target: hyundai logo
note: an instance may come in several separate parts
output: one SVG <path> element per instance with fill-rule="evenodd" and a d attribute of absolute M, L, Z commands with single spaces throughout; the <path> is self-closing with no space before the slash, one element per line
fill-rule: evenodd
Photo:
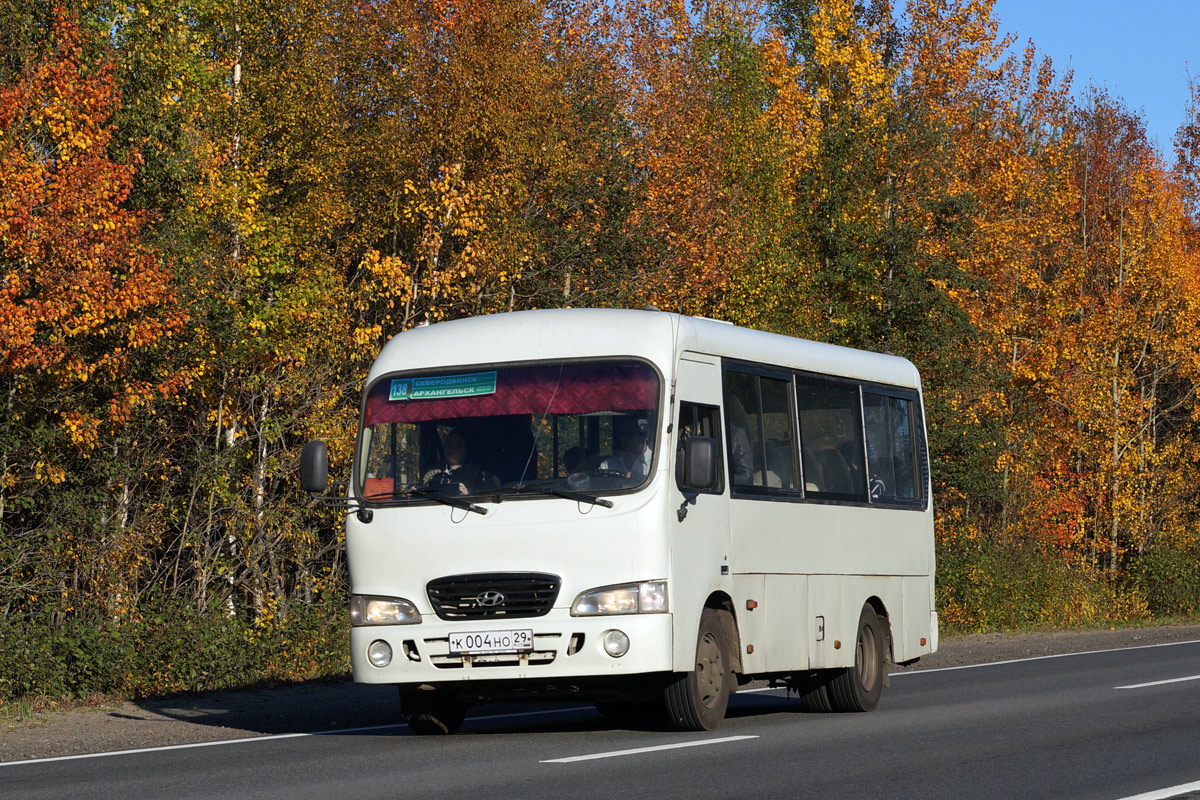
<path fill-rule="evenodd" d="M 498 591 L 490 590 L 481 593 L 475 597 L 475 605 L 482 607 L 494 607 L 503 604 L 505 600 L 505 595 Z"/>

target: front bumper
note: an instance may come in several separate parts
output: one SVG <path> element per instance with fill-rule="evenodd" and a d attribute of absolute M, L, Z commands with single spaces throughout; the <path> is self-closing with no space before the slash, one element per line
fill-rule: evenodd
<path fill-rule="evenodd" d="M 412 625 L 352 627 L 351 632 L 351 658 L 355 682 L 382 684 L 438 684 L 469 681 L 517 681 L 553 683 L 577 678 L 596 679 L 672 671 L 672 617 L 670 613 L 580 617 L 572 617 L 564 607 L 542 617 L 527 619 L 499 619 L 448 622 L 432 617 Z M 478 655 L 450 655 L 448 637 L 451 632 L 483 632 L 511 629 L 533 629 L 534 645 L 530 652 Z M 622 630 L 629 638 L 629 651 L 617 659 L 605 653 L 602 643 L 603 633 L 613 629 Z M 389 644 L 393 654 L 390 664 L 377 668 L 367 659 L 368 647 L 379 639 Z"/>

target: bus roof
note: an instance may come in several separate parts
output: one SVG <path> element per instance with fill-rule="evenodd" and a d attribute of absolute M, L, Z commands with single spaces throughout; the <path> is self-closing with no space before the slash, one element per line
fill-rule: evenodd
<path fill-rule="evenodd" d="M 458 366 L 603 356 L 636 356 L 667 368 L 681 352 L 686 351 L 919 389 L 921 380 L 915 367 L 903 358 L 831 345 L 739 327 L 722 321 L 648 310 L 599 309 L 549 309 L 513 312 L 467 318 L 415 328 L 393 337 L 385 346 L 369 372 L 368 385 L 384 374 Z"/>
<path fill-rule="evenodd" d="M 919 389 L 920 377 L 915 365 L 902 357 L 865 351 L 745 328 L 714 320 L 692 317 L 680 317 L 680 349 L 747 361 Z"/>

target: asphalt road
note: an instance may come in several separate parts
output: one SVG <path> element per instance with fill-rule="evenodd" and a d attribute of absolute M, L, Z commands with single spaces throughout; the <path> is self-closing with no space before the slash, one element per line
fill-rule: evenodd
<path fill-rule="evenodd" d="M 807 714 L 780 689 L 738 694 L 722 727 L 706 734 L 685 734 L 654 727 L 615 724 L 585 706 L 499 715 L 482 712 L 453 737 L 416 737 L 399 725 L 312 735 L 286 735 L 94 756 L 0 764 L 0 798 L 484 798 L 742 797 L 885 798 L 1109 798 L 1200 796 L 1200 642 L 894 674 L 877 710 L 864 714 Z"/>

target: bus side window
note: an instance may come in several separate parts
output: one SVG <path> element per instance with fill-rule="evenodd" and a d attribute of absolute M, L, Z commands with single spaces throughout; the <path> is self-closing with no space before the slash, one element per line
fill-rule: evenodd
<path fill-rule="evenodd" d="M 790 380 L 738 371 L 731 369 L 726 372 L 725 396 L 732 480 L 734 487 L 754 489 L 756 494 L 764 494 L 761 490 L 774 489 L 788 491 L 795 489 L 796 453 L 793 431 L 792 389 Z"/>
<path fill-rule="evenodd" d="M 760 410 L 758 376 L 729 370 L 726 374 L 725 403 L 729 437 L 730 467 L 733 486 L 765 486 L 764 459 L 760 419 Z"/>
<path fill-rule="evenodd" d="M 863 402 L 871 499 L 875 501 L 912 501 L 918 499 L 915 464 L 917 455 L 913 433 L 912 400 L 864 391 Z"/>
<path fill-rule="evenodd" d="M 795 457 L 793 429 L 793 414 L 790 398 L 792 392 L 790 381 L 760 377 L 762 413 L 765 444 L 764 462 L 767 472 L 767 486 L 784 489 L 796 488 L 793 480 Z"/>
<path fill-rule="evenodd" d="M 677 485 L 683 490 L 683 443 L 692 436 L 701 436 L 713 438 L 718 443 L 717 454 L 720 461 L 720 430 L 719 409 L 713 406 L 707 406 L 683 401 L 680 406 L 677 443 L 676 476 Z M 724 471 L 723 464 L 717 463 L 717 473 L 720 478 L 720 484 L 714 493 L 719 494 L 724 493 Z"/>
<path fill-rule="evenodd" d="M 808 493 L 813 499 L 858 502 L 866 502 L 867 496 L 859 391 L 857 386 L 843 382 L 807 377 L 797 377 L 796 386 L 805 482 Z"/>

